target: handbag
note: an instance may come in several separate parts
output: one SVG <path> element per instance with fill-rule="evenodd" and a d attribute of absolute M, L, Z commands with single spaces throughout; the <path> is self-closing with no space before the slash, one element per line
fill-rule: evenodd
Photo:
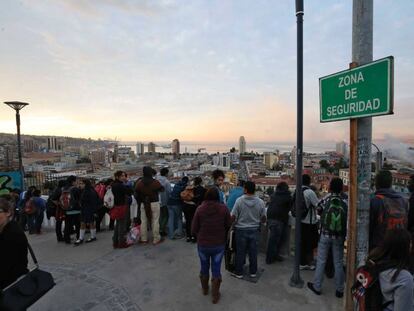
<path fill-rule="evenodd" d="M 229 230 L 225 249 L 225 256 L 224 254 L 225 262 L 225 269 L 230 272 L 234 272 L 235 268 L 236 254 L 235 231 L 235 230 L 233 224 Z"/>
<path fill-rule="evenodd" d="M 2 294 L 0 298 L 0 310 L 9 311 L 20 311 L 25 310 L 36 302 L 52 288 L 56 285 L 52 276 L 49 272 L 43 271 L 39 269 L 39 266 L 33 250 L 28 243 L 28 248 L 34 263 L 35 263 L 36 267 L 28 273 L 21 277 L 4 289 L 2 290 Z"/>
<path fill-rule="evenodd" d="M 125 218 L 127 211 L 128 206 L 126 205 L 121 205 L 119 206 L 115 206 L 111 209 L 109 211 L 110 218 L 113 220 L 117 220 Z"/>

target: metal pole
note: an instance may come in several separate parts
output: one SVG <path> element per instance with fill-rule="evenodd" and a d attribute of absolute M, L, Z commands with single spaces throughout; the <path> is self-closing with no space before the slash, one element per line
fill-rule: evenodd
<path fill-rule="evenodd" d="M 349 200 L 348 212 L 347 257 L 346 283 L 345 298 L 345 310 L 350 311 L 354 310 L 354 305 L 351 293 L 351 288 L 353 284 L 352 280 L 355 274 L 356 251 L 357 229 L 357 184 L 355 181 L 357 177 L 357 119 L 350 119 L 350 172 L 349 170 L 350 177 Z M 350 68 L 353 68 L 352 63 Z"/>
<path fill-rule="evenodd" d="M 303 25 L 304 5 L 303 0 L 296 0 L 297 33 L 297 151 L 296 160 L 296 198 L 295 202 L 296 206 L 295 231 L 295 258 L 293 275 L 290 280 L 289 286 L 301 288 L 304 286 L 304 282 L 300 276 L 300 268 L 299 270 L 301 251 L 301 219 L 302 209 L 301 211 L 303 197 L 302 190 L 302 168 L 303 146 Z"/>
<path fill-rule="evenodd" d="M 24 174 L 22 159 L 21 143 L 20 124 L 20 117 L 19 110 L 16 110 L 16 118 L 17 134 L 18 154 L 19 165 L 20 179 L 21 189 L 23 192 L 24 188 L 24 178 L 23 174 Z"/>
<path fill-rule="evenodd" d="M 369 239 L 369 216 L 370 196 L 371 174 L 371 155 L 372 133 L 372 117 L 358 119 L 357 141 L 358 149 L 358 175 L 357 182 L 358 186 L 357 193 L 357 225 L 358 229 L 356 251 L 356 263 L 358 266 L 363 264 L 368 253 L 369 247 L 368 243 Z M 352 45 L 352 61 L 362 65 L 372 61 L 373 59 L 373 0 L 353 0 L 353 22 Z"/>
<path fill-rule="evenodd" d="M 350 167 L 350 187 L 349 218 L 347 248 L 347 274 L 345 308 L 348 311 L 354 310 L 354 306 L 351 295 L 350 288 L 353 282 L 355 275 L 355 268 L 363 264 L 368 253 L 369 247 L 368 243 L 369 239 L 369 217 L 370 195 L 371 173 L 371 155 L 372 133 L 372 117 L 351 120 L 350 127 L 351 160 Z M 352 50 L 352 61 L 351 68 L 357 64 L 362 65 L 372 61 L 373 47 L 373 0 L 353 0 Z"/>

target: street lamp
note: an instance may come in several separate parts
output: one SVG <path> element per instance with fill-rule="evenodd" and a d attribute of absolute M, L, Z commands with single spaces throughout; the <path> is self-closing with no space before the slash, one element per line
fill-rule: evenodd
<path fill-rule="evenodd" d="M 16 116 L 17 134 L 18 154 L 19 164 L 20 178 L 21 190 L 23 190 L 24 186 L 24 180 L 23 175 L 24 173 L 22 159 L 21 145 L 20 128 L 20 115 L 19 111 L 29 104 L 28 103 L 15 101 L 11 101 L 9 102 L 3 102 L 7 105 L 16 111 Z"/>

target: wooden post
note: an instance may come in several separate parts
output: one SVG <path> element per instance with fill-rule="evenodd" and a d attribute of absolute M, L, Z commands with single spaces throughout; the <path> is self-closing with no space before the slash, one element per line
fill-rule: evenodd
<path fill-rule="evenodd" d="M 350 154 L 349 177 L 350 182 L 349 185 L 348 218 L 347 243 L 347 261 L 345 298 L 345 311 L 354 311 L 354 304 L 351 293 L 351 289 L 355 275 L 356 265 L 356 251 L 357 229 L 357 187 L 358 189 L 357 172 L 358 163 L 357 154 L 357 119 L 350 119 Z M 354 62 L 350 64 L 350 69 L 357 67 L 357 63 Z"/>

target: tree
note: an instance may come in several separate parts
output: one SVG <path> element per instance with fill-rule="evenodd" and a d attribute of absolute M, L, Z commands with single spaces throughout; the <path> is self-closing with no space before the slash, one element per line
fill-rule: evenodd
<path fill-rule="evenodd" d="M 321 168 L 325 168 L 325 169 L 329 170 L 330 166 L 328 161 L 324 159 L 319 162 L 319 163 L 321 167 Z"/>

